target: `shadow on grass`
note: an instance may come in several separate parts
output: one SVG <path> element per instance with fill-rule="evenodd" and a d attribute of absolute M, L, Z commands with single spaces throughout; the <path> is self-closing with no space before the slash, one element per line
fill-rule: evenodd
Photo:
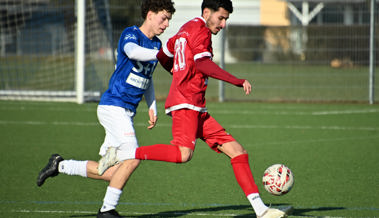
<path fill-rule="evenodd" d="M 315 211 L 321 212 L 322 211 L 327 211 L 340 210 L 344 210 L 347 208 L 341 207 L 314 207 L 310 208 L 306 208 L 296 209 L 296 207 L 291 215 L 294 216 L 304 216 L 308 215 L 304 213 Z"/>
<path fill-rule="evenodd" d="M 164 211 L 152 214 L 134 215 L 123 216 L 123 217 L 134 218 L 152 218 L 157 217 L 155 218 L 162 217 L 179 217 L 188 215 L 193 214 L 191 215 L 197 214 L 201 215 L 205 217 L 208 215 L 213 217 L 217 217 L 217 212 L 222 211 L 230 211 L 234 210 L 236 211 L 247 210 L 251 210 L 251 213 L 243 214 L 238 214 L 238 215 L 230 213 L 231 214 L 225 213 L 219 214 L 225 217 L 256 217 L 254 212 L 250 205 L 230 205 L 226 206 L 222 206 L 203 208 L 196 208 L 184 210 L 180 210 Z M 311 208 L 305 208 L 297 209 L 295 208 L 293 212 L 290 216 L 300 216 L 309 215 L 304 213 L 315 211 L 322 211 L 343 210 L 347 208 L 341 207 L 313 207 Z M 85 214 L 87 215 L 81 214 L 83 215 L 72 215 L 69 217 L 93 217 L 97 214 Z M 270 205 L 275 208 L 279 208 L 279 209 L 290 205 L 286 204 L 278 204 L 276 205 Z"/>
<path fill-rule="evenodd" d="M 209 213 L 220 211 L 229 210 L 242 210 L 251 209 L 251 215 L 250 213 L 245 215 L 238 215 L 230 214 L 231 218 L 232 216 L 239 217 L 255 217 L 255 215 L 252 210 L 250 205 L 231 205 L 227 206 L 212 207 L 204 208 L 197 208 L 185 210 L 180 210 L 164 211 L 156 213 L 139 215 L 130 215 L 124 216 L 122 217 L 135 218 L 143 218 L 164 217 L 178 217 L 185 216 L 191 214 L 199 214 L 204 213 L 204 217 L 208 214 L 211 216 Z M 72 215 L 69 217 L 93 217 L 97 215 L 95 214 L 83 214 L 79 215 Z M 213 216 L 218 216 L 216 212 Z M 222 215 L 225 216 L 225 214 Z"/>
<path fill-rule="evenodd" d="M 210 217 L 211 216 L 216 217 L 218 211 L 223 211 L 227 210 L 228 211 L 235 210 L 237 211 L 250 209 L 251 213 L 247 214 L 239 215 L 230 214 L 231 217 L 255 217 L 255 215 L 250 205 L 230 205 L 226 206 L 211 207 L 203 208 L 197 208 L 185 210 L 181 210 L 165 211 L 159 212 L 159 213 L 142 215 L 132 216 L 125 216 L 128 217 L 148 218 L 155 217 L 178 217 L 185 216 L 191 214 L 200 214 L 200 216 L 203 212 L 205 217 L 208 213 Z M 229 214 L 222 213 L 223 217 L 224 216 Z M 215 213 L 211 215 L 212 211 L 213 212 Z"/>

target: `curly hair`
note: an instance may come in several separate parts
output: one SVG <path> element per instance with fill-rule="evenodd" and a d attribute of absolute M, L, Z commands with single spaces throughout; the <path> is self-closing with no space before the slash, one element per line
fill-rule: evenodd
<path fill-rule="evenodd" d="M 223 8 L 230 13 L 234 12 L 233 11 L 233 7 L 232 2 L 231 0 L 203 0 L 201 8 L 203 12 L 205 8 L 208 8 L 214 11 L 219 11 L 217 10 L 221 7 Z"/>
<path fill-rule="evenodd" d="M 175 12 L 174 4 L 175 3 L 170 0 L 142 0 L 141 11 L 141 15 L 143 19 L 146 19 L 147 13 L 150 11 L 157 13 L 160 11 L 166 10 L 168 12 L 172 14 L 176 13 Z"/>

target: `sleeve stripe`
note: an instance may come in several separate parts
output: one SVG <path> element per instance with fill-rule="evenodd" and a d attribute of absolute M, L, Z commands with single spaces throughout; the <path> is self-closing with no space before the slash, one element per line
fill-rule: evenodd
<path fill-rule="evenodd" d="M 168 57 L 172 58 L 175 56 L 168 50 L 167 45 L 167 44 L 166 42 L 163 46 L 163 51 Z"/>
<path fill-rule="evenodd" d="M 194 57 L 195 62 L 198 58 L 199 59 L 205 57 L 210 57 L 211 59 L 212 56 L 210 52 L 204 52 L 202 53 L 196 54 Z"/>

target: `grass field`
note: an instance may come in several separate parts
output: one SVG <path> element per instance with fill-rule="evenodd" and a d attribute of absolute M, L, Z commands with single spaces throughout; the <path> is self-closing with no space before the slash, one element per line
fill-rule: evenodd
<path fill-rule="evenodd" d="M 350 68 L 332 68 L 326 65 L 276 64 L 261 64 L 246 62 L 244 63 L 226 64 L 226 70 L 232 73 L 237 77 L 249 80 L 253 86 L 253 95 L 241 95 L 241 90 L 232 85 L 225 83 L 225 99 L 231 100 L 256 101 L 274 101 L 337 102 L 368 102 L 369 97 L 369 84 L 368 67 L 358 66 Z M 166 97 L 168 93 L 171 81 L 171 76 L 159 65 L 154 73 L 154 83 L 158 97 Z M 207 99 L 218 99 L 219 81 L 211 78 L 207 90 Z M 377 100 L 379 95 L 379 88 L 375 88 L 374 93 Z M 379 80 L 376 80 L 375 87 L 379 87 Z M 378 67 L 375 72 L 379 72 Z"/>
<path fill-rule="evenodd" d="M 252 62 L 239 62 L 231 64 L 226 64 L 226 69 L 237 77 L 249 80 L 254 88 L 254 94 L 249 96 L 241 95 L 240 89 L 236 89 L 233 85 L 225 84 L 225 99 L 231 100 L 254 101 L 273 101 L 338 102 L 369 102 L 369 66 L 360 66 L 333 68 L 328 65 L 314 65 L 298 63 L 288 64 L 279 63 L 275 64 L 263 64 Z M 74 62 L 73 57 L 58 58 L 54 56 L 49 57 L 20 57 L 1 57 L 0 62 L 0 90 L 42 90 L 69 91 L 75 89 Z M 104 92 L 107 86 L 115 65 L 109 61 L 102 61 L 96 60 L 87 63 L 85 83 L 86 90 Z M 159 64 L 154 73 L 154 84 L 157 97 L 163 100 L 167 96 L 171 82 L 171 76 Z M 209 79 L 209 85 L 207 91 L 207 99 L 218 99 L 219 80 Z M 376 101 L 378 101 L 379 91 L 379 78 L 374 83 Z M 378 77 L 379 67 L 375 68 L 376 77 Z"/>
<path fill-rule="evenodd" d="M 295 209 L 291 217 L 379 217 L 379 114 L 379 105 L 351 104 L 320 104 L 238 103 L 234 102 L 220 103 L 208 102 L 209 111 L 249 152 L 252 169 L 264 201 L 275 207 L 293 205 Z M 0 217 L 94 217 L 102 203 L 107 183 L 86 178 L 63 175 L 50 179 L 41 187 L 36 187 L 36 178 L 40 169 L 45 165 L 50 155 L 57 152 L 67 159 L 98 159 L 98 151 L 104 136 L 104 131 L 96 119 L 96 104 L 92 103 L 83 104 L 0 101 L 0 134 L 1 156 L 0 203 Z M 193 159 L 188 163 L 182 165 L 144 160 L 125 188 L 117 209 L 123 215 L 129 217 L 256 217 L 235 180 L 229 160 L 225 156 L 212 152 L 203 142 L 198 141 Z M 261 183 L 261 177 L 266 167 L 275 163 L 284 163 L 294 171 L 295 183 L 293 190 L 285 196 L 280 197 L 272 196 L 265 192 Z M 171 138 L 170 118 L 163 114 L 163 103 L 159 102 L 160 117 L 158 125 L 153 131 L 146 130 L 147 122 L 146 105 L 142 102 L 135 120 L 135 124 L 140 146 L 158 143 L 168 143 Z"/>

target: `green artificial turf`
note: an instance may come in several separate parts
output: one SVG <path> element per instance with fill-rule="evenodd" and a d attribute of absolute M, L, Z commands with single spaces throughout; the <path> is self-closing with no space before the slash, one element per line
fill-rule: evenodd
<path fill-rule="evenodd" d="M 208 102 L 209 112 L 242 144 L 249 154 L 251 168 L 265 203 L 274 207 L 283 207 L 291 204 L 295 209 L 291 217 L 379 217 L 379 211 L 379 162 L 379 105 L 353 104 L 314 104 L 234 102 L 219 103 Z M 69 103 L 0 101 L 0 164 L 0 217 L 94 217 L 102 202 L 108 183 L 80 177 L 63 175 L 48 179 L 42 187 L 37 187 L 36 180 L 39 170 L 44 167 L 52 153 L 60 153 L 65 159 L 92 160 L 99 160 L 98 151 L 104 139 L 104 130 L 96 119 L 96 103 L 89 103 L 81 105 Z M 215 153 L 203 142 L 198 139 L 193 159 L 186 164 L 178 164 L 150 161 L 143 161 L 126 186 L 120 200 L 117 210 L 126 217 L 255 217 L 253 210 L 235 180 L 229 159 L 224 155 Z M 158 125 L 151 131 L 146 129 L 148 120 L 146 104 L 142 101 L 135 119 L 135 127 L 140 146 L 162 143 L 169 143 L 171 139 L 171 118 L 164 115 L 163 102 L 158 102 L 159 114 Z M 270 164 L 282 163 L 290 167 L 294 174 L 295 182 L 293 189 L 284 196 L 272 196 L 264 190 L 261 180 L 264 171 Z"/>

